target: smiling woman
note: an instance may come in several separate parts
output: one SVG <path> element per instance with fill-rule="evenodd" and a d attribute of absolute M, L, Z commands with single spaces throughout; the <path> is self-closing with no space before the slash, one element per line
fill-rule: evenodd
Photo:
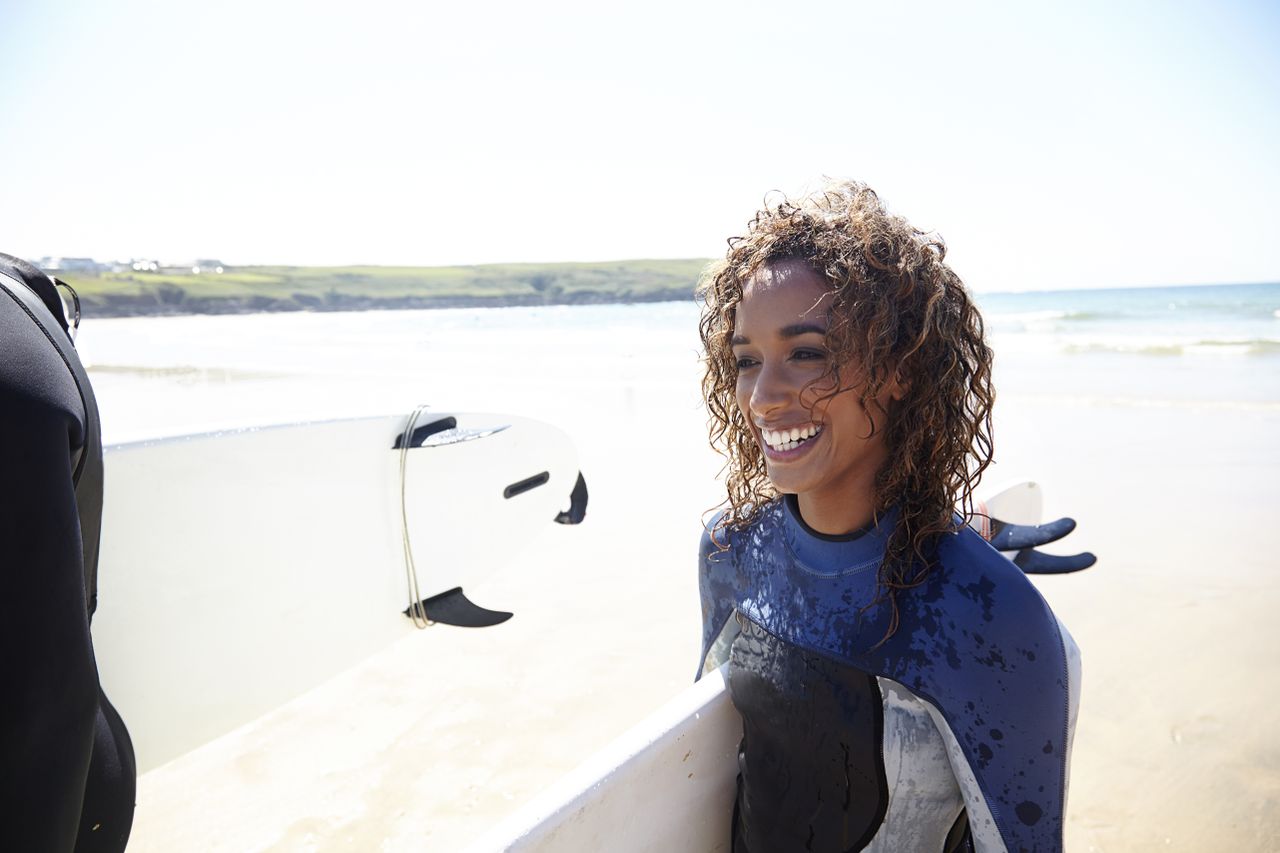
<path fill-rule="evenodd" d="M 849 182 L 761 210 L 703 281 L 704 386 L 713 443 L 727 456 L 727 507 L 709 527 L 702 541 L 703 673 L 727 663 L 728 691 L 744 722 L 732 840 L 735 853 L 775 851 L 997 851 L 1061 849 L 1068 759 L 1078 698 L 1079 662 L 1076 646 L 1023 574 L 963 522 L 972 511 L 972 491 L 991 458 L 991 355 L 978 314 L 959 278 L 945 265 L 943 244 L 887 212 L 870 188 Z"/>
<path fill-rule="evenodd" d="M 887 414 L 886 405 L 902 396 L 897 382 L 886 385 L 868 406 L 862 398 L 867 383 L 859 370 L 846 370 L 841 383 L 833 373 L 826 343 L 832 293 L 828 283 L 798 260 L 785 260 L 761 270 L 747 280 L 736 313 L 732 347 L 737 371 L 736 402 L 759 442 L 769 481 L 780 491 L 796 495 L 802 514 L 816 531 L 838 535 L 865 525 L 872 518 L 875 477 L 888 458 L 882 422 L 878 428 L 875 417 Z"/>
<path fill-rule="evenodd" d="M 700 328 L 707 355 L 703 387 L 711 419 L 711 440 L 728 456 L 728 507 L 719 524 L 746 523 L 771 497 L 789 490 L 771 478 L 784 466 L 770 466 L 766 447 L 758 441 L 756 419 L 740 397 L 743 384 L 751 381 L 751 371 L 740 371 L 734 339 L 745 335 L 740 323 L 751 320 L 756 298 L 791 303 L 762 305 L 754 314 L 795 310 L 779 327 L 823 329 L 821 344 L 820 372 L 810 376 L 800 407 L 834 403 L 838 412 L 856 403 L 853 419 L 866 418 L 867 441 L 883 429 L 884 464 L 857 466 L 862 476 L 872 478 L 834 504 L 799 498 L 823 532 L 847 532 L 871 519 L 862 502 L 879 514 L 893 507 L 898 513 L 880 575 L 891 607 L 896 610 L 894 591 L 917 583 L 916 570 L 934 541 L 951 528 L 954 509 L 972 510 L 972 490 L 991 461 L 992 353 L 985 341 L 982 319 L 962 281 L 945 263 L 946 244 L 887 211 L 870 187 L 838 182 L 798 202 L 787 200 L 756 214 L 745 236 L 734 238 L 726 259 L 709 270 L 700 289 L 706 304 Z M 789 283 L 806 292 L 786 298 Z M 888 401 L 895 401 L 896 416 L 888 418 Z"/>

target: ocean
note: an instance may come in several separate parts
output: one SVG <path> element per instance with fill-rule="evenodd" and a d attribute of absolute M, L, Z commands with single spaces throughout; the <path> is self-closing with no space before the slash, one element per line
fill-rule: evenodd
<path fill-rule="evenodd" d="M 95 380 L 108 442 L 244 424 L 303 420 L 406 409 L 422 401 L 445 409 L 514 411 L 560 423 L 580 418 L 598 427 L 617 417 L 643 422 L 647 410 L 696 410 L 698 403 L 697 304 L 678 303 L 360 312 L 84 319 L 78 344 Z M 977 297 L 997 359 L 996 382 L 1002 403 L 1028 397 L 1101 405 L 1280 410 L 1280 284 L 1233 285 L 981 294 Z"/>
<path fill-rule="evenodd" d="M 1208 405 L 1231 408 L 1270 407 L 1280 402 L 1280 284 L 1235 285 L 1062 291 L 980 295 L 979 299 L 997 356 L 998 389 L 1007 393 L 1079 398 L 1128 405 Z"/>
<path fill-rule="evenodd" d="M 1237 285 L 981 294 L 978 299 L 989 327 L 1010 349 L 1024 346 L 1069 354 L 1103 352 L 1156 356 L 1240 355 L 1249 356 L 1280 355 L 1280 284 Z"/>

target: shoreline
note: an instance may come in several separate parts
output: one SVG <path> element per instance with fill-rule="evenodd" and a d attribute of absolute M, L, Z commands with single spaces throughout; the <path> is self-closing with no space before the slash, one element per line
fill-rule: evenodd
<path fill-rule="evenodd" d="M 162 301 L 161 297 L 115 294 L 98 297 L 81 297 L 82 317 L 106 318 L 240 315 L 303 312 L 326 313 L 398 310 L 417 310 L 597 305 L 614 304 L 644 304 L 662 302 L 693 302 L 693 289 L 669 289 L 640 294 L 618 294 L 584 291 L 552 295 L 539 294 L 494 296 L 412 296 L 383 298 L 330 293 L 321 297 L 300 293 L 280 298 L 270 296 L 194 298 L 185 298 L 175 302 Z"/>
<path fill-rule="evenodd" d="M 691 299 L 709 260 L 689 258 L 434 267 L 357 266 L 330 267 L 257 266 L 201 267 L 164 267 L 146 272 L 120 270 L 68 271 L 62 276 L 78 294 L 85 313 L 100 316 L 170 316 L 200 314 L 238 314 L 307 311 L 339 311 L 637 303 Z"/>
<path fill-rule="evenodd" d="M 235 267 L 213 275 L 172 267 L 149 273 L 110 272 L 62 273 L 63 278 L 77 291 L 84 317 L 231 315 L 302 312 L 340 312 L 633 304 L 695 301 L 697 284 L 712 262 L 703 258 L 550 264 L 501 264 L 466 267 Z M 1278 283 L 1252 283 L 1004 292 L 974 292 L 981 306 L 1019 306 L 1005 321 L 1023 325 L 1056 321 L 1076 329 L 1089 328 L 1117 319 L 1148 319 L 1173 329 L 1190 313 L 1226 309 L 1272 323 L 1279 314 L 1272 292 Z M 1271 341 L 1259 326 L 1254 337 Z M 1148 352 L 1163 353 L 1157 341 Z"/>

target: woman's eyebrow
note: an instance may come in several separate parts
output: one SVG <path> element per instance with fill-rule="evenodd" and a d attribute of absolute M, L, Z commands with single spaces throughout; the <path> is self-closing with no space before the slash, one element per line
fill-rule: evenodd
<path fill-rule="evenodd" d="M 788 339 L 808 334 L 817 334 L 826 337 L 827 329 L 821 325 L 810 323 L 800 323 L 786 326 L 778 331 L 779 338 Z M 735 334 L 730 341 L 731 346 L 749 345 L 750 341 L 745 335 Z"/>
<path fill-rule="evenodd" d="M 801 323 L 787 326 L 782 328 L 778 334 L 784 339 L 796 337 L 807 334 L 817 334 L 825 336 L 828 330 L 823 326 L 811 323 Z"/>

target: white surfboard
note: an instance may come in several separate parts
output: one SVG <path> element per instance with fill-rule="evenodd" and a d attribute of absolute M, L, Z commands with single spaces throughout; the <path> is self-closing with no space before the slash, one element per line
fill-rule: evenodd
<path fill-rule="evenodd" d="M 106 449 L 103 531 L 99 571 L 99 606 L 93 625 L 95 651 L 105 691 L 128 724 L 142 772 L 255 718 L 356 663 L 414 629 L 404 612 L 411 602 L 403 545 L 400 450 L 393 449 L 409 418 L 399 415 L 227 431 L 112 446 Z M 573 444 L 563 432 L 544 423 L 508 415 L 425 411 L 405 456 L 404 507 L 421 599 L 476 582 L 512 559 L 529 539 L 567 509 L 579 474 Z"/>
<path fill-rule="evenodd" d="M 996 487 L 984 496 L 979 498 L 977 510 L 987 515 L 1012 524 L 1023 525 L 1035 525 L 1041 523 L 1043 508 L 1043 497 L 1041 488 L 1038 483 L 1031 481 L 1020 481 L 1006 484 Z M 975 519 L 971 524 L 977 529 L 979 519 Z"/>
<path fill-rule="evenodd" d="M 673 698 L 667 704 L 498 825 L 470 848 L 471 853 L 506 851 L 525 853 L 575 853 L 587 850 L 608 850 L 618 853 L 677 850 L 686 853 L 728 853 L 737 771 L 737 748 L 742 735 L 742 722 L 727 693 L 723 666 Z M 1042 499 L 1040 487 L 1029 481 L 1000 486 L 982 501 L 991 516 L 1019 524 L 1037 524 L 1040 519 Z"/>

